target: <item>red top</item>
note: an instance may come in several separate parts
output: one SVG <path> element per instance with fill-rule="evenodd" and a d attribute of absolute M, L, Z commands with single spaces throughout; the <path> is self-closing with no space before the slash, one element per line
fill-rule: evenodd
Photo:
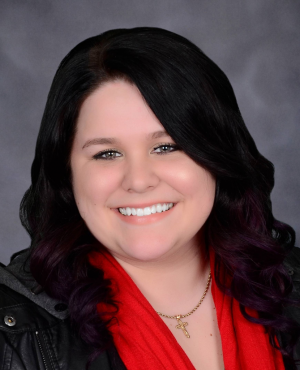
<path fill-rule="evenodd" d="M 195 370 L 193 365 L 166 325 L 143 295 L 130 277 L 116 260 L 107 252 L 95 253 L 90 254 L 90 263 L 94 266 L 103 270 L 105 278 L 111 279 L 113 283 L 114 298 L 118 303 L 119 311 L 112 315 L 118 319 L 113 321 L 110 329 L 113 335 L 116 348 L 123 362 L 128 370 L 151 370 L 156 369 L 179 370 Z M 237 301 L 223 294 L 216 285 L 213 273 L 214 259 L 211 252 L 211 261 L 212 281 L 211 289 L 217 313 L 218 324 L 221 337 L 225 370 L 284 370 L 284 366 L 281 353 L 270 345 L 268 336 L 265 332 L 263 326 L 251 323 L 242 316 Z M 113 310 L 108 305 L 98 304 L 98 312 L 109 312 Z M 249 315 L 254 313 L 248 310 Z"/>

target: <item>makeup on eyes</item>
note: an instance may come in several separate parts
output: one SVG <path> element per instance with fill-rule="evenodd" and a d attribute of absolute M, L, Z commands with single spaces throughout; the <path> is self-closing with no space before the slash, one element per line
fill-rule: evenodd
<path fill-rule="evenodd" d="M 121 154 L 119 150 L 112 148 L 110 149 L 106 149 L 102 151 L 99 152 L 93 156 L 93 159 L 98 160 L 112 160 L 118 158 L 122 156 L 122 152 Z M 159 152 L 153 152 L 159 155 L 163 155 L 171 153 L 177 150 L 179 150 L 179 148 L 177 144 L 169 143 L 159 143 L 161 144 L 156 144 L 154 148 L 153 149 L 154 151 L 160 148 L 169 148 L 170 150 L 166 152 L 163 151 Z M 115 155 L 113 155 L 106 157 L 103 156 L 109 153 Z"/>

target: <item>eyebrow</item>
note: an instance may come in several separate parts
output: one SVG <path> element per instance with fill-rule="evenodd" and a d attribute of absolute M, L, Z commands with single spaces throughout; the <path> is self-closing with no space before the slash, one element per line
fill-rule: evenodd
<path fill-rule="evenodd" d="M 89 140 L 83 145 L 82 149 L 83 149 L 92 145 L 101 145 L 105 144 L 114 145 L 119 143 L 119 140 L 115 139 L 117 138 L 112 138 L 106 137 L 108 138 L 102 137 L 104 138 L 96 138 Z M 146 137 L 148 140 L 155 139 L 163 137 L 169 137 L 169 134 L 165 131 L 157 131 L 147 135 Z"/>

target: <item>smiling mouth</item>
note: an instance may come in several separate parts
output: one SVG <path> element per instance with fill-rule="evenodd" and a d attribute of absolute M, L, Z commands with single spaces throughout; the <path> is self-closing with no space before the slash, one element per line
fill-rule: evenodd
<path fill-rule="evenodd" d="M 139 217 L 151 215 L 152 214 L 165 212 L 174 207 L 174 203 L 160 203 L 148 207 L 142 208 L 134 208 L 130 207 L 122 208 L 118 208 L 118 210 L 122 215 L 127 216 L 139 216 Z"/>

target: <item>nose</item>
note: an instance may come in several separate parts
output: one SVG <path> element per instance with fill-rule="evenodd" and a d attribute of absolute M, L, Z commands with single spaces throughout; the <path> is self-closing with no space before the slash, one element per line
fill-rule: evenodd
<path fill-rule="evenodd" d="M 155 168 L 150 159 L 145 159 L 133 158 L 132 160 L 128 160 L 124 169 L 124 174 L 122 182 L 122 186 L 125 191 L 141 193 L 149 191 L 155 188 L 159 182 L 159 177 L 156 172 Z"/>

